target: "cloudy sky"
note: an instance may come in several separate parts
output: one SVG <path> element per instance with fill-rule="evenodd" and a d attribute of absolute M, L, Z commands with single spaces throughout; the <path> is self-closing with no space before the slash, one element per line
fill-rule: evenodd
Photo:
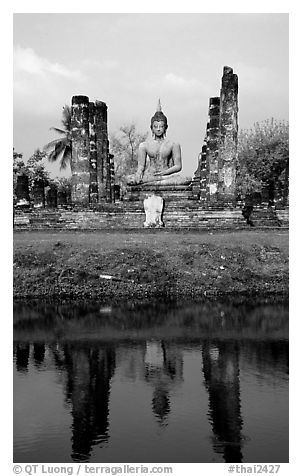
<path fill-rule="evenodd" d="M 26 160 L 39 147 L 56 137 L 54 133 L 48 129 L 52 126 L 60 126 L 62 107 L 71 102 L 71 96 L 79 94 L 89 96 L 90 100 L 98 99 L 107 103 L 109 133 L 114 133 L 122 125 L 135 122 L 141 132 L 147 131 L 159 97 L 169 123 L 168 138 L 181 143 L 184 173 L 191 174 L 196 170 L 197 159 L 204 137 L 207 119 L 209 97 L 219 96 L 223 66 L 231 66 L 239 78 L 239 128 L 251 128 L 254 123 L 271 117 L 288 120 L 288 15 L 284 13 L 225 13 L 220 14 L 192 13 L 97 14 L 55 13 L 51 14 L 19 13 L 14 15 L 14 147 L 17 152 L 22 152 Z M 49 166 L 53 177 L 59 174 L 58 166 Z"/>

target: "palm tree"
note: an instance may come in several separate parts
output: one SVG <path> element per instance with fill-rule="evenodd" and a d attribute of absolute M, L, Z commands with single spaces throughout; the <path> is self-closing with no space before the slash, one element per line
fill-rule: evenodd
<path fill-rule="evenodd" d="M 63 108 L 63 117 L 61 122 L 63 126 L 63 129 L 52 127 L 50 129 L 58 133 L 61 137 L 50 142 L 44 146 L 44 151 L 48 153 L 47 157 L 50 162 L 54 162 L 59 159 L 60 161 L 60 170 L 66 169 L 68 163 L 71 167 L 72 146 L 71 133 L 71 110 L 70 106 L 66 105 Z"/>

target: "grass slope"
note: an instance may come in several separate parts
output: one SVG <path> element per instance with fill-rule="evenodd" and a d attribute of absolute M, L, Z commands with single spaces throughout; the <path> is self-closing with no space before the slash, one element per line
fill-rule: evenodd
<path fill-rule="evenodd" d="M 276 230 L 262 231 L 256 230 L 216 233 L 155 230 L 141 230 L 143 231 L 121 232 L 15 232 L 14 237 L 14 297 L 85 297 L 96 298 L 113 297 L 180 296 L 206 296 L 233 294 L 288 294 L 288 232 L 284 230 Z M 103 279 L 100 275 L 113 275 L 113 280 Z"/>

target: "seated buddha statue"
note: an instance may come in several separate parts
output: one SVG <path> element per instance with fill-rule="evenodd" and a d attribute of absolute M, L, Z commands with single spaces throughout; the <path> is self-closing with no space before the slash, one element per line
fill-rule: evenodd
<path fill-rule="evenodd" d="M 152 138 L 141 143 L 138 150 L 138 167 L 136 173 L 128 176 L 127 181 L 129 185 L 147 185 L 187 184 L 191 182 L 191 177 L 185 177 L 179 173 L 182 168 L 182 164 L 181 149 L 179 144 L 166 139 L 166 133 L 168 126 L 167 118 L 163 113 L 159 99 L 157 110 L 151 120 L 151 124 Z"/>

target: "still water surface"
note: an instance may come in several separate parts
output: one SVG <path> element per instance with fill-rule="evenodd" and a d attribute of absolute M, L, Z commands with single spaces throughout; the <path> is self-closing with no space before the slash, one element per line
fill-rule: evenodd
<path fill-rule="evenodd" d="M 288 303 L 225 302 L 133 303 L 112 304 L 88 303 L 16 303 L 14 307 L 14 462 L 21 462 L 150 462 L 272 462 L 277 463 L 288 462 Z"/>

